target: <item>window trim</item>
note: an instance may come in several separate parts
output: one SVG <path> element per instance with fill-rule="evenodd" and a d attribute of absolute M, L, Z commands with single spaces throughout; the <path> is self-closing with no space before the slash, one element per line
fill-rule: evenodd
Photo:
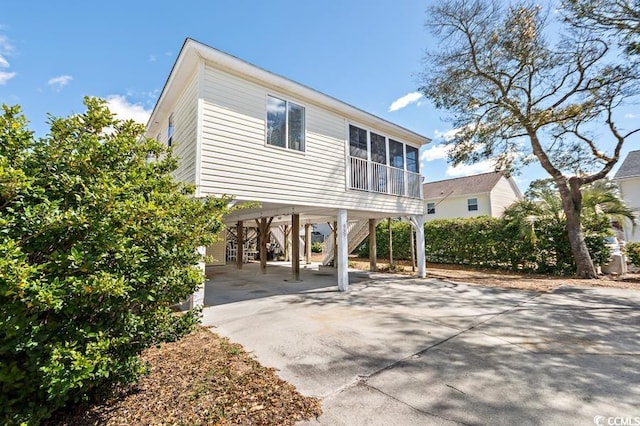
<path fill-rule="evenodd" d="M 271 148 L 285 150 L 288 152 L 292 152 L 306 155 L 307 143 L 307 106 L 301 103 L 290 100 L 286 97 L 270 93 L 267 93 L 265 99 L 265 110 L 264 114 L 265 121 L 264 132 L 264 145 Z M 269 126 L 267 105 L 268 107 L 269 98 L 273 98 L 285 102 L 285 145 L 284 147 L 268 143 L 268 136 Z M 302 141 L 303 149 L 300 150 L 290 147 L 289 134 L 289 104 L 296 105 L 302 109 L 303 129 L 302 134 L 303 138 Z"/>
<path fill-rule="evenodd" d="M 468 198 L 467 201 L 467 208 L 469 212 L 474 211 L 478 211 L 479 209 L 479 207 L 478 198 Z M 472 200 L 475 200 L 475 203 L 471 203 Z M 476 208 L 471 208 L 474 207 Z"/>
<path fill-rule="evenodd" d="M 427 214 L 429 215 L 436 214 L 436 203 L 434 202 L 427 202 Z"/>

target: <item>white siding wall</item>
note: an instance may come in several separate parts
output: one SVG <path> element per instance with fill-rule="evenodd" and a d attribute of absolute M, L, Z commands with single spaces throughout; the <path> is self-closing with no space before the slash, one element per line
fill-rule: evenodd
<path fill-rule="evenodd" d="M 346 129 L 348 122 L 345 118 L 308 102 L 232 75 L 207 65 L 205 69 L 202 96 L 203 101 L 202 156 L 200 189 L 202 194 L 230 194 L 239 199 L 310 206 L 396 212 L 404 210 L 411 214 L 423 213 L 423 201 L 387 195 L 346 190 Z M 306 153 L 265 145 L 266 98 L 267 93 L 296 103 L 305 107 L 306 119 Z"/>
<path fill-rule="evenodd" d="M 173 173 L 177 180 L 185 182 L 195 183 L 196 163 L 197 115 L 197 101 L 198 83 L 197 74 L 193 74 L 182 93 L 178 96 L 177 101 L 172 107 L 170 111 L 173 112 L 174 122 L 174 133 L 172 141 L 173 153 L 179 160 L 179 168 Z M 159 141 L 166 144 L 168 137 L 167 130 L 169 117 L 170 113 L 159 118 L 161 125 L 160 136 Z"/>
<path fill-rule="evenodd" d="M 476 195 L 471 195 L 460 197 L 454 197 L 443 199 L 435 199 L 425 200 L 425 203 L 436 202 L 435 214 L 426 214 L 425 217 L 427 221 L 438 219 L 453 218 L 462 218 L 479 216 L 491 214 L 489 198 L 488 194 L 480 194 Z M 478 211 L 468 211 L 468 199 L 475 198 L 478 200 Z"/>
<path fill-rule="evenodd" d="M 501 217 L 505 209 L 515 202 L 519 200 L 518 196 L 507 179 L 506 177 L 501 177 L 491 192 L 490 196 L 491 202 L 491 215 L 495 217 Z"/>
<path fill-rule="evenodd" d="M 619 180 L 617 182 L 623 199 L 631 209 L 636 209 L 636 215 L 640 215 L 640 177 L 636 178 L 631 178 Z M 634 231 L 632 225 L 628 221 L 624 226 L 625 241 L 640 242 L 640 219 L 636 219 L 636 227 Z"/>

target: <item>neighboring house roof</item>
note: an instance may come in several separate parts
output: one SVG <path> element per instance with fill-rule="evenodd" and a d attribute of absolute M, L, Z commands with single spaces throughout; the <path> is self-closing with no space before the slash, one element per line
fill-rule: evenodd
<path fill-rule="evenodd" d="M 504 176 L 504 172 L 490 172 L 482 174 L 427 183 L 423 184 L 423 189 L 424 199 L 444 198 L 461 196 L 474 194 L 489 193 L 496 185 L 500 179 Z M 517 196 L 521 196 L 520 190 L 515 185 L 512 181 L 512 179 L 508 179 Z"/>
<path fill-rule="evenodd" d="M 640 177 L 640 150 L 638 150 L 629 152 L 627 156 L 621 165 L 619 169 L 613 179 L 621 179 L 635 177 Z"/>

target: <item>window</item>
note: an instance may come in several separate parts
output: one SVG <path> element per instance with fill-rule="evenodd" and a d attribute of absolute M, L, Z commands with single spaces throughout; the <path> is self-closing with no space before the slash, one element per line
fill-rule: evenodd
<path fill-rule="evenodd" d="M 427 203 L 427 214 L 435 214 L 435 203 Z"/>
<path fill-rule="evenodd" d="M 288 108 L 288 147 L 294 150 L 301 151 L 305 151 L 305 111 L 303 107 L 290 102 L 287 104 Z"/>
<path fill-rule="evenodd" d="M 389 142 L 389 149 L 390 165 L 397 168 L 402 169 L 404 168 L 404 154 L 403 143 L 390 139 Z"/>
<path fill-rule="evenodd" d="M 267 129 L 266 142 L 270 145 L 301 151 L 305 151 L 305 111 L 304 107 L 298 105 L 272 96 L 267 96 Z"/>
<path fill-rule="evenodd" d="M 351 156 L 367 160 L 367 130 L 351 125 L 349 127 L 349 134 L 350 154 Z"/>
<path fill-rule="evenodd" d="M 478 203 L 477 198 L 472 198 L 467 200 L 468 202 L 468 211 L 477 211 L 478 209 Z"/>
<path fill-rule="evenodd" d="M 406 144 L 406 167 L 407 171 L 415 173 L 419 173 L 418 149 L 419 148 L 412 147 Z"/>
<path fill-rule="evenodd" d="M 371 141 L 371 160 L 376 163 L 383 164 L 387 164 L 386 147 L 386 139 L 385 137 L 372 132 L 370 133 Z"/>
<path fill-rule="evenodd" d="M 373 186 L 372 189 L 377 192 L 387 192 L 387 173 L 386 168 L 387 158 L 386 139 L 385 137 L 372 132 L 370 132 L 370 147 L 372 164 L 371 175 L 372 173 L 371 182 Z"/>
<path fill-rule="evenodd" d="M 169 117 L 168 121 L 167 134 L 167 146 L 171 147 L 172 145 L 172 141 L 174 133 L 174 117 L 173 112 Z"/>

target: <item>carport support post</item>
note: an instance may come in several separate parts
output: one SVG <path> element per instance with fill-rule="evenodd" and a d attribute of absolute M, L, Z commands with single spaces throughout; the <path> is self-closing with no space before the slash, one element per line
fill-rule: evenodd
<path fill-rule="evenodd" d="M 339 209 L 337 217 L 337 256 L 333 257 L 337 259 L 338 265 L 338 287 L 340 291 L 347 291 L 349 286 L 348 273 L 348 226 L 347 209 Z"/>
<path fill-rule="evenodd" d="M 338 240 L 338 226 L 337 221 L 334 221 L 332 231 L 333 229 L 334 250 L 333 260 L 334 268 L 338 268 L 338 264 L 339 262 L 337 254 Z"/>
<path fill-rule="evenodd" d="M 377 254 L 376 231 L 376 226 L 375 219 L 369 219 L 369 248 L 370 268 L 370 272 L 377 272 Z"/>
<path fill-rule="evenodd" d="M 310 264 L 311 262 L 311 224 L 307 223 L 306 225 L 305 223 L 305 260 L 306 264 Z"/>
<path fill-rule="evenodd" d="M 236 265 L 237 269 L 242 269 L 243 265 L 243 260 L 244 256 L 243 252 L 244 244 L 244 237 L 243 232 L 244 228 L 243 225 L 243 221 L 237 221 L 237 240 L 236 261 Z"/>
<path fill-rule="evenodd" d="M 300 281 L 300 229 L 299 214 L 294 213 L 292 216 L 292 277 L 293 281 Z"/>
<path fill-rule="evenodd" d="M 423 215 L 417 215 L 411 217 L 411 223 L 415 226 L 416 236 L 416 248 L 417 256 L 418 276 L 422 278 L 426 278 L 426 263 L 425 240 L 424 227 L 425 221 Z"/>
<path fill-rule="evenodd" d="M 256 224 L 258 225 L 259 237 L 260 239 L 259 244 L 260 267 L 262 275 L 267 273 L 266 266 L 267 268 L 267 244 L 269 241 L 269 231 L 271 223 L 273 218 L 268 219 L 263 217 L 259 222 L 256 218 Z"/>
<path fill-rule="evenodd" d="M 204 279 L 203 283 L 199 286 L 191 296 L 189 300 L 189 309 L 193 309 L 199 307 L 204 306 L 205 291 L 206 271 L 205 255 L 206 255 L 206 246 L 201 246 L 197 248 L 198 254 L 202 256 L 202 257 L 198 263 L 198 265 L 202 272 Z"/>

